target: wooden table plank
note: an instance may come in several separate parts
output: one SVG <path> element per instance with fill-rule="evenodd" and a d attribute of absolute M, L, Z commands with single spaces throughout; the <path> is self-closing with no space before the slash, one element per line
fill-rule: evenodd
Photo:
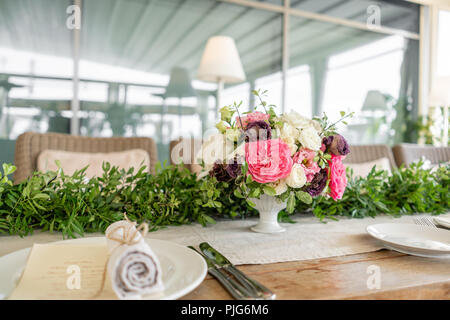
<path fill-rule="evenodd" d="M 238 267 L 244 272 L 272 289 L 277 295 L 277 299 L 450 299 L 450 260 L 424 258 L 406 255 L 386 250 L 375 252 L 322 259 L 259 265 L 246 265 Z M 216 280 L 208 276 L 198 288 L 183 299 L 232 299 Z M 381 276 L 380 289 L 368 289 L 367 280 L 370 275 L 367 271 L 369 266 L 379 266 Z"/>

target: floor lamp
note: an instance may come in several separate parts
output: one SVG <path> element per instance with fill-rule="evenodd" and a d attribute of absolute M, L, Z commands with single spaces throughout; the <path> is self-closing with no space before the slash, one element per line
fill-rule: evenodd
<path fill-rule="evenodd" d="M 169 83 L 163 96 L 164 100 L 164 108 L 166 105 L 166 99 L 172 97 L 178 98 L 178 110 L 179 126 L 181 130 L 181 124 L 182 110 L 181 99 L 187 97 L 195 97 L 196 93 L 191 84 L 191 79 L 188 71 L 184 68 L 178 67 L 174 67 L 171 71 Z"/>
<path fill-rule="evenodd" d="M 230 37 L 224 36 L 215 36 L 208 39 L 197 73 L 197 79 L 210 82 L 216 82 L 218 86 L 216 100 L 216 116 L 218 115 L 218 111 L 221 106 L 221 94 L 226 83 L 236 83 L 244 81 L 246 78 L 234 40 Z"/>

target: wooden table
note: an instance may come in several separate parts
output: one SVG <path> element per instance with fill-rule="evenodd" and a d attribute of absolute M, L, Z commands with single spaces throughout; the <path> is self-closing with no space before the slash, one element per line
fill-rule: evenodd
<path fill-rule="evenodd" d="M 237 267 L 273 290 L 277 295 L 277 299 L 446 299 L 450 299 L 450 260 L 422 258 L 398 253 L 386 250 L 381 251 L 321 259 L 258 265 L 245 265 Z M 46 232 L 37 232 L 32 236 L 21 238 L 17 236 L 0 236 L 0 256 L 23 248 L 30 247 L 34 242 L 45 243 L 62 240 L 62 236 L 58 234 L 50 234 Z M 208 275 L 201 285 L 195 290 L 183 298 L 185 299 L 233 299 L 215 279 Z M 367 289 L 367 279 L 372 275 L 367 273 L 369 266 L 378 266 L 380 271 L 380 289 Z M 102 236 L 101 234 L 93 233 L 85 236 Z"/>
<path fill-rule="evenodd" d="M 433 259 L 411 256 L 386 250 L 381 250 L 376 252 L 313 260 L 259 265 L 249 265 L 239 266 L 239 269 L 262 283 L 273 290 L 277 295 L 277 299 L 450 299 L 450 260 Z M 185 299 L 233 299 L 215 279 L 208 275 L 204 282 L 195 290 L 183 298 Z M 369 277 L 375 275 L 369 270 L 376 269 L 379 267 L 380 272 L 380 289 L 368 289 L 367 281 Z"/>

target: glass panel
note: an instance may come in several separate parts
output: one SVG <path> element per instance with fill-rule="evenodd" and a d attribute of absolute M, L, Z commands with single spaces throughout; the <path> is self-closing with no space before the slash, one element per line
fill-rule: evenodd
<path fill-rule="evenodd" d="M 350 144 L 391 143 L 394 132 L 391 127 L 396 113 L 394 109 L 395 102 L 399 100 L 400 88 L 402 80 L 401 69 L 404 57 L 404 42 L 402 38 L 394 37 L 389 37 L 329 58 L 329 63 L 323 107 L 325 111 L 330 113 L 331 118 L 337 116 L 338 109 L 356 111 L 356 116 L 347 127 L 349 131 L 347 134 Z"/>
<path fill-rule="evenodd" d="M 327 114 L 331 120 L 338 120 L 340 111 L 355 111 L 356 115 L 344 130 L 351 144 L 393 143 L 393 122 L 396 115 L 395 104 L 400 101 L 401 83 L 418 83 L 414 72 L 401 74 L 405 55 L 406 43 L 402 37 L 392 36 L 292 16 L 290 20 L 289 69 L 287 76 L 287 110 L 295 110 L 306 116 Z M 415 96 L 403 88 L 410 96 L 403 98 L 417 102 Z M 408 54 L 417 53 L 413 45 Z M 382 101 L 381 105 L 373 105 Z M 402 118 L 402 122 L 407 120 Z"/>
<path fill-rule="evenodd" d="M 301 65 L 290 68 L 287 73 L 287 94 L 285 112 L 295 111 L 306 117 L 311 118 L 312 116 L 311 93 L 311 82 L 309 66 L 307 65 Z"/>
<path fill-rule="evenodd" d="M 450 11 L 440 11 L 439 14 L 438 37 L 437 44 L 437 59 L 436 72 L 437 76 L 450 76 L 450 40 Z"/>
<path fill-rule="evenodd" d="M 419 33 L 419 27 L 420 5 L 406 1 L 378 0 L 349 0 L 345 1 L 339 0 L 291 0 L 291 7 L 297 9 L 349 20 L 356 21 L 371 25 L 378 25 Z"/>
<path fill-rule="evenodd" d="M 233 86 L 227 88 L 223 91 L 222 98 L 223 105 L 232 105 L 235 101 L 238 105 L 242 100 L 241 110 L 245 112 L 250 110 L 250 93 L 251 91 L 250 84 L 247 82 L 241 84 Z"/>
<path fill-rule="evenodd" d="M 450 117 L 449 111 L 450 107 L 450 41 L 450 11 L 441 10 L 438 15 L 437 48 L 435 72 L 435 76 L 432 80 L 432 86 L 430 92 L 429 99 L 428 118 L 423 129 L 422 139 L 424 143 L 432 144 L 440 146 L 448 146 L 450 142 L 449 135 L 450 131 L 449 127 Z"/>
<path fill-rule="evenodd" d="M 269 104 L 275 105 L 275 109 L 277 113 L 282 113 L 282 74 L 280 71 L 269 75 L 257 78 L 255 82 L 255 88 L 263 90 L 267 90 L 267 96 L 264 100 Z"/>
<path fill-rule="evenodd" d="M 15 144 L 14 140 L 25 131 L 48 132 L 61 132 L 68 133 L 70 129 L 70 114 L 66 113 L 69 108 L 72 95 L 72 87 L 70 79 L 72 75 L 72 61 L 69 57 L 71 52 L 71 32 L 66 26 L 66 8 L 73 2 L 69 0 L 54 1 L 48 0 L 1 0 L 0 5 L 0 150 L 0 164 L 6 162 L 13 163 Z"/>

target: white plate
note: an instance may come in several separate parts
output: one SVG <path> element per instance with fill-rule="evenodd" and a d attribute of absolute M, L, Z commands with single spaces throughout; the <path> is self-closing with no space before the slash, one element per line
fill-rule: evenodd
<path fill-rule="evenodd" d="M 383 243 L 387 248 L 404 253 L 414 255 L 425 257 L 442 258 L 450 258 L 450 231 L 442 229 L 437 229 L 432 227 L 422 226 L 413 224 L 383 223 L 385 224 L 377 224 L 368 226 L 366 230 L 373 237 L 383 242 Z"/>
<path fill-rule="evenodd" d="M 170 300 L 180 298 L 193 290 L 203 282 L 207 272 L 207 265 L 202 257 L 190 249 L 174 243 L 166 241 L 153 239 L 145 239 L 160 260 L 162 271 L 162 278 L 165 289 L 161 298 L 165 300 Z M 25 267 L 28 255 L 31 248 L 27 248 L 11 253 L 0 258 L 0 299 L 9 297 L 15 287 L 16 283 Z M 54 242 L 67 244 L 74 243 L 105 243 L 105 237 L 92 237 Z"/>

